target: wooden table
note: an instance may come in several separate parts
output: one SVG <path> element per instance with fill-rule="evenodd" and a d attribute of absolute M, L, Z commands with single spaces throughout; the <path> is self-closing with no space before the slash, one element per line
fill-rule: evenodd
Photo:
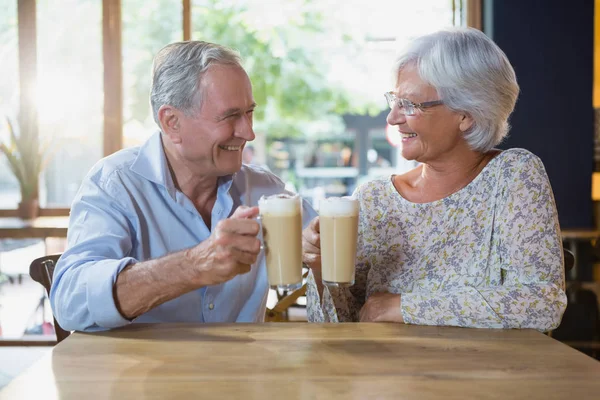
<path fill-rule="evenodd" d="M 25 221 L 19 218 L 9 217 L 0 217 L 0 238 L 24 239 L 27 238 L 40 238 L 44 239 L 50 237 L 66 237 L 69 220 L 69 216 L 63 216 L 59 217 L 39 217 L 33 220 Z"/>
<path fill-rule="evenodd" d="M 600 393 L 600 363 L 538 332 L 529 330 L 513 331 L 430 327 L 393 324 L 332 324 L 273 323 L 269 324 L 228 324 L 218 325 L 178 324 L 134 325 L 105 333 L 86 334 L 75 333 L 55 347 L 52 352 L 8 385 L 0 394 L 0 399 L 51 398 L 72 399 L 144 398 L 287 399 L 355 399 L 378 398 L 409 399 L 514 399 L 597 399 Z"/>

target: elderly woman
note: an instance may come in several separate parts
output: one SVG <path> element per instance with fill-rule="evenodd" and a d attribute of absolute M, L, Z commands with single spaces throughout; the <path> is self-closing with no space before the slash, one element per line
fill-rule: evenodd
<path fill-rule="evenodd" d="M 558 327 L 566 306 L 562 250 L 557 213 L 552 191 L 544 166 L 538 157 L 523 149 L 498 150 L 494 148 L 507 134 L 509 126 L 507 121 L 515 105 L 519 89 L 512 66 L 500 48 L 481 32 L 473 29 L 455 29 L 427 35 L 415 40 L 397 60 L 395 89 L 385 95 L 391 110 L 386 120 L 402 134 L 402 157 L 420 162 L 419 166 L 406 173 L 368 182 L 357 189 L 354 196 L 360 201 L 359 238 L 356 262 L 355 286 L 347 288 L 323 288 L 321 284 L 318 217 L 303 232 L 304 261 L 311 268 L 307 290 L 309 321 L 389 321 L 413 324 L 493 328 L 530 328 L 546 331 Z"/>

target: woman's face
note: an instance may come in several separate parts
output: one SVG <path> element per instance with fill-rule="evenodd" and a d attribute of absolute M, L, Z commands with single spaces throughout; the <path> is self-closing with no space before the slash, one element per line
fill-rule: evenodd
<path fill-rule="evenodd" d="M 452 111 L 443 105 L 422 109 L 416 109 L 415 116 L 405 116 L 397 106 L 393 107 L 387 117 L 388 124 L 396 126 L 402 137 L 401 153 L 404 158 L 425 163 L 429 161 L 441 159 L 464 146 L 468 146 L 461 131 L 463 119 L 463 115 Z M 421 103 L 440 99 L 435 89 L 421 80 L 415 67 L 407 66 L 400 71 L 394 92 L 397 98 L 403 98 L 415 103 Z"/>

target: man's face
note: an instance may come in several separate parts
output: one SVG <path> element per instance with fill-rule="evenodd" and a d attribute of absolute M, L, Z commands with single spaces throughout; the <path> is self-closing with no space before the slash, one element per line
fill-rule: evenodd
<path fill-rule="evenodd" d="M 178 151 L 187 164 L 189 168 L 199 175 L 212 176 L 222 176 L 231 174 L 240 170 L 242 162 L 242 153 L 246 142 L 254 140 L 255 136 L 253 129 L 253 112 L 255 107 L 250 80 L 244 70 L 239 67 L 227 65 L 212 65 L 205 74 L 202 81 L 203 100 L 201 108 L 192 116 L 181 115 L 179 122 L 179 132 L 181 139 L 181 143 L 177 145 Z"/>

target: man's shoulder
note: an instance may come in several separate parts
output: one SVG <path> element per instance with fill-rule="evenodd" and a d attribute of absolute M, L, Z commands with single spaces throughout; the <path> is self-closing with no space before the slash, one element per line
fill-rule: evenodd
<path fill-rule="evenodd" d="M 280 189 L 285 189 L 285 183 L 276 175 L 267 169 L 263 167 L 256 165 L 243 164 L 240 171 L 243 178 L 248 180 L 255 187 L 259 186 L 270 187 L 274 187 Z"/>
<path fill-rule="evenodd" d="M 98 161 L 92 168 L 88 174 L 88 178 L 97 183 L 102 185 L 109 181 L 114 175 L 135 175 L 129 170 L 139 154 L 139 147 L 134 147 L 121 150 Z"/>

